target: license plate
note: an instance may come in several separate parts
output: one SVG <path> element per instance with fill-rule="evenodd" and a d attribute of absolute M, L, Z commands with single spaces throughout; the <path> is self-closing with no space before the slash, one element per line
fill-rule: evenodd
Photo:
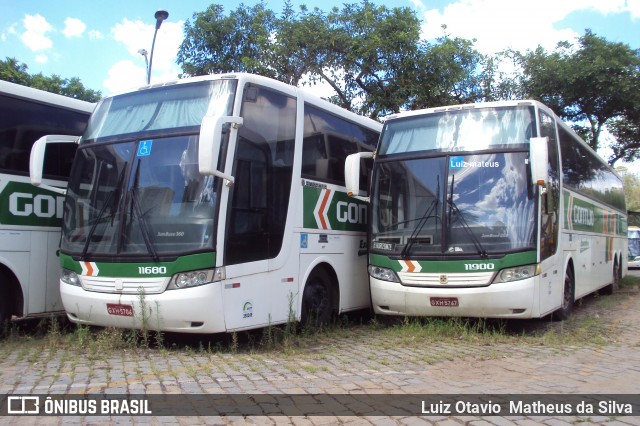
<path fill-rule="evenodd" d="M 459 305 L 458 298 L 456 297 L 432 297 L 431 296 L 430 301 L 431 306 L 438 307 L 458 307 Z"/>
<path fill-rule="evenodd" d="M 107 304 L 107 310 L 110 315 L 124 316 L 129 317 L 133 317 L 133 308 L 131 305 L 115 304 Z"/>

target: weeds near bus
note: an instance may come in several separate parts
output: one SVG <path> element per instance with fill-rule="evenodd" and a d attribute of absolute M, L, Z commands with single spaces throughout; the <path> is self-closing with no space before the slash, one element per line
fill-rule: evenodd
<path fill-rule="evenodd" d="M 156 354 L 163 357 L 179 352 L 211 356 L 215 354 L 232 354 L 238 356 L 280 353 L 285 356 L 326 354 L 330 357 L 353 344 L 371 345 L 371 359 L 376 359 L 377 351 L 407 348 L 416 352 L 416 358 L 431 364 L 468 354 L 480 357 L 500 356 L 504 348 L 532 345 L 559 349 L 615 343 L 619 321 L 613 321 L 611 317 L 619 307 L 640 296 L 640 278 L 628 277 L 621 281 L 619 290 L 611 296 L 591 296 L 578 303 L 569 321 L 553 322 L 547 319 L 511 321 L 453 318 L 397 318 L 345 315 L 331 325 L 317 329 L 296 322 L 296 314 L 291 296 L 288 320 L 285 324 L 268 326 L 260 330 L 205 336 L 167 334 L 151 330 L 151 325 L 159 325 L 162 317 L 156 306 L 155 313 L 144 299 L 144 294 L 140 292 L 140 303 L 146 313 L 139 318 L 141 329 L 98 328 L 72 324 L 62 317 L 51 317 L 38 322 L 14 322 L 5 327 L 5 338 L 0 348 L 0 356 L 11 354 L 18 359 L 27 359 L 33 363 L 46 361 L 60 351 L 66 351 L 68 359 L 104 360 L 123 351 L 142 354 Z M 457 348 L 454 352 L 445 349 L 453 346 Z"/>
<path fill-rule="evenodd" d="M 139 287 L 138 292 L 138 299 L 140 307 L 141 331 L 140 331 L 142 339 L 143 347 L 149 347 L 149 324 L 151 313 L 147 311 L 147 303 L 146 298 L 145 291 L 143 287 Z"/>

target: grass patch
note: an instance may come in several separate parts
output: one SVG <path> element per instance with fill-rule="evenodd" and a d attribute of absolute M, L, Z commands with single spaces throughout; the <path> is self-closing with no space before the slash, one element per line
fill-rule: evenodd
<path fill-rule="evenodd" d="M 415 358 L 431 364 L 454 357 L 466 356 L 474 351 L 445 351 L 441 354 L 433 349 L 442 346 L 460 346 L 478 348 L 477 353 L 498 356 L 503 348 L 531 345 L 561 348 L 615 343 L 610 336 L 618 336 L 620 324 L 612 320 L 617 308 L 633 297 L 640 297 L 640 277 L 627 276 L 621 281 L 619 289 L 611 296 L 592 295 L 578 301 L 569 320 L 562 322 L 551 322 L 549 318 L 516 321 L 457 318 L 431 318 L 427 317 L 405 318 L 374 317 L 362 312 L 342 316 L 331 325 L 317 329 L 296 324 L 292 315 L 286 324 L 269 326 L 259 330 L 213 335 L 190 335 L 154 332 L 148 329 L 134 330 L 77 326 L 60 317 L 52 317 L 37 321 L 23 321 L 10 323 L 0 349 L 0 355 L 34 363 L 44 361 L 61 349 L 67 352 L 67 360 L 79 356 L 90 361 L 105 360 L 123 350 L 144 354 L 151 351 L 164 358 L 173 354 L 217 356 L 224 355 L 278 354 L 292 360 L 301 355 L 332 359 L 356 343 L 371 348 L 368 359 L 375 360 L 378 352 L 420 348 Z M 156 321 L 157 311 L 150 310 L 146 323 Z"/>

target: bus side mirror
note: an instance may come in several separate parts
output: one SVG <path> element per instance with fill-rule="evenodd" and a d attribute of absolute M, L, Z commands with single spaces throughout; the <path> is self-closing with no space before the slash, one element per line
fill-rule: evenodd
<path fill-rule="evenodd" d="M 374 152 L 359 152 L 347 156 L 345 163 L 345 179 L 347 195 L 354 198 L 364 201 L 369 202 L 369 197 L 365 197 L 359 196 L 360 190 L 359 186 L 360 182 L 360 164 L 362 159 L 374 158 Z"/>
<path fill-rule="evenodd" d="M 199 139 L 198 161 L 200 174 L 217 176 L 227 180 L 232 184 L 235 178 L 218 170 L 217 167 L 223 139 L 223 133 L 222 129 L 224 124 L 230 123 L 233 130 L 237 130 L 238 127 L 243 124 L 243 118 L 230 116 L 205 116 L 202 120 Z"/>
<path fill-rule="evenodd" d="M 52 143 L 77 143 L 78 139 L 78 136 L 63 135 L 46 135 L 37 140 L 32 147 L 30 155 L 29 170 L 31 183 L 35 186 L 64 195 L 66 194 L 66 189 L 51 186 L 42 183 L 42 179 L 44 164 L 44 160 L 46 145 Z"/>
<path fill-rule="evenodd" d="M 529 158 L 533 185 L 545 187 L 549 180 L 548 171 L 548 137 L 532 137 L 530 140 L 530 153 Z"/>

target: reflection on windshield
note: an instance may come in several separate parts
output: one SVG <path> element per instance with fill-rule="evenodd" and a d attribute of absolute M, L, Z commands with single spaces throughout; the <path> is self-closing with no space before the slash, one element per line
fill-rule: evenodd
<path fill-rule="evenodd" d="M 178 137 L 105 145 L 85 145 L 79 149 L 72 174 L 65 206 L 65 222 L 63 226 L 62 249 L 72 253 L 113 255 L 126 253 L 157 258 L 158 254 L 165 254 L 213 248 L 214 233 L 213 220 L 215 211 L 217 182 L 214 178 L 199 176 L 197 161 L 197 136 Z"/>
<path fill-rule="evenodd" d="M 134 92 L 104 99 L 98 105 L 90 120 L 81 143 L 93 142 L 117 136 L 150 133 L 184 131 L 189 128 L 197 129 L 205 115 L 218 116 L 228 114 L 232 107 L 237 80 L 227 79 L 184 84 L 178 84 L 150 89 L 143 92 Z"/>
<path fill-rule="evenodd" d="M 513 152 L 477 155 L 451 156 L 379 163 L 376 175 L 373 195 L 372 250 L 404 256 L 427 255 L 481 255 L 525 250 L 535 248 L 535 204 L 527 185 L 526 152 Z M 445 191 L 440 182 L 448 183 Z"/>
<path fill-rule="evenodd" d="M 473 151 L 507 146 L 511 147 L 528 144 L 535 130 L 535 114 L 533 106 L 523 106 L 515 107 L 504 107 L 475 109 L 473 108 L 407 117 L 391 121 L 386 127 L 381 139 L 378 154 L 383 155 L 435 150 L 450 151 Z"/>

